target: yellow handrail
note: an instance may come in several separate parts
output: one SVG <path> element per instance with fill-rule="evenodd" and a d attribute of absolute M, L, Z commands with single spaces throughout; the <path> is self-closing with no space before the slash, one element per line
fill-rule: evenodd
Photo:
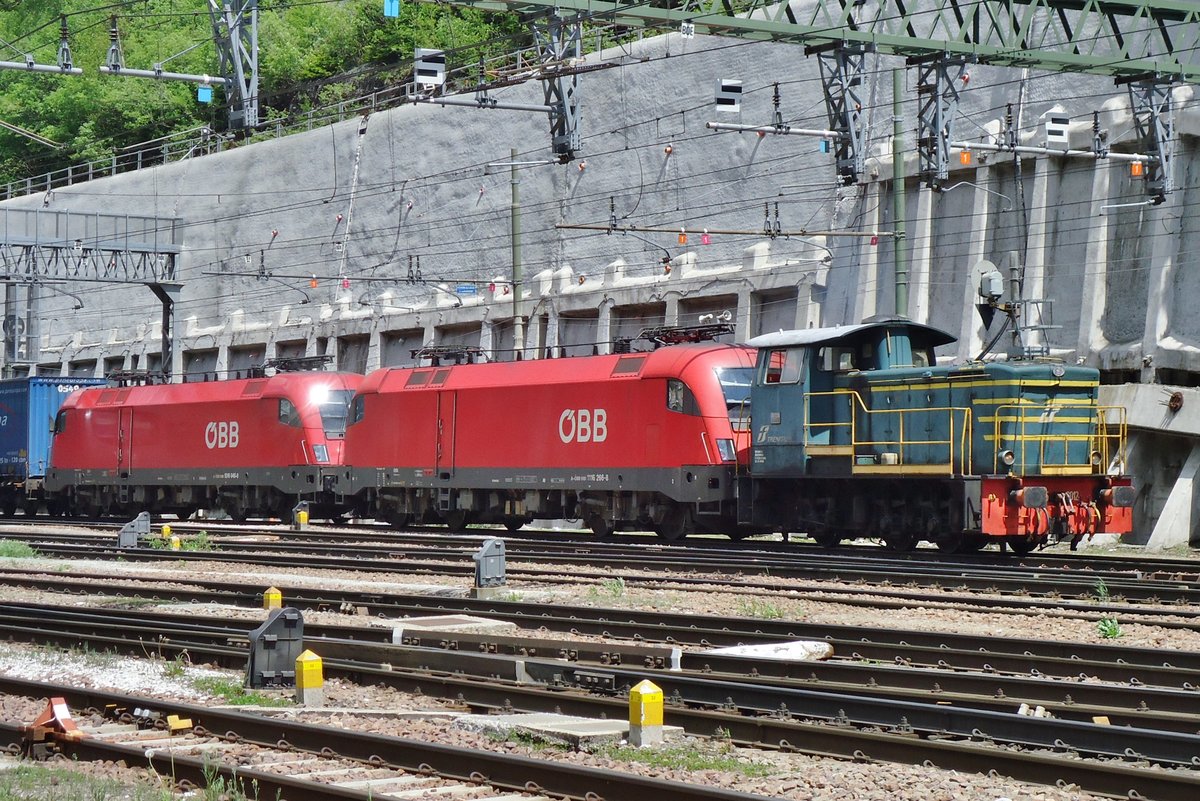
<path fill-rule="evenodd" d="M 1023 473 L 1032 467 L 1040 471 L 1083 470 L 1102 475 L 1114 461 L 1124 465 L 1127 436 L 1126 410 L 1119 406 L 1084 406 L 1051 403 L 1047 404 L 1012 404 L 996 407 L 993 420 L 993 437 L 994 449 L 993 472 L 1000 472 L 1000 453 L 1011 449 L 1015 460 L 1009 469 L 1016 473 Z M 1087 462 L 1070 462 L 1070 443 L 1088 442 Z M 1061 444 L 1062 460 L 1053 462 L 1046 446 Z M 1053 432 L 1029 431 L 1035 424 L 1040 426 L 1058 422 Z M 1072 424 L 1088 430 L 1070 432 L 1064 429 Z M 1005 423 L 1012 425 L 1007 435 L 1003 428 Z M 1031 450 L 1036 456 L 1036 465 L 1029 457 Z M 1082 412 L 1087 414 L 1086 419 L 1079 419 Z M 1091 454 L 1098 454 L 1094 462 Z M 1057 419 L 1061 412 L 1064 419 Z"/>
<path fill-rule="evenodd" d="M 972 462 L 971 420 L 973 411 L 968 407 L 943 406 L 902 409 L 868 409 L 856 390 L 835 390 L 831 391 L 806 393 L 804 397 L 804 443 L 806 447 L 814 445 L 813 427 L 830 428 L 830 440 L 834 439 L 833 433 L 849 427 L 849 442 L 836 444 L 849 448 L 853 457 L 859 447 L 885 449 L 890 447 L 895 449 L 898 466 L 906 465 L 912 449 L 918 447 L 946 447 L 948 458 L 946 462 L 914 463 L 924 467 L 945 467 L 948 473 L 967 473 Z M 946 413 L 946 438 L 910 439 L 906 433 L 906 419 L 912 416 Z M 899 438 L 884 440 L 859 438 L 860 411 L 865 420 L 877 415 L 881 420 L 884 415 L 895 416 L 899 430 Z M 850 413 L 845 421 L 835 420 L 816 421 L 812 419 L 811 400 L 818 397 L 846 397 Z M 961 416 L 961 424 L 956 423 L 956 416 Z"/>

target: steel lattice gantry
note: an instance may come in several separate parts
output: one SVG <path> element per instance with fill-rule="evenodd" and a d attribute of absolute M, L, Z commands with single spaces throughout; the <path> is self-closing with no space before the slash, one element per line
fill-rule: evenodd
<path fill-rule="evenodd" d="M 1128 85 L 1143 149 L 1153 157 L 1148 165 L 1148 192 L 1158 200 L 1173 187 L 1170 172 L 1172 119 L 1171 86 L 1200 78 L 1200 4 L 1194 0 L 852 0 L 795 0 L 781 3 L 764 0 L 686 0 L 670 4 L 592 0 L 443 0 L 454 4 L 518 12 L 532 19 L 549 14 L 577 14 L 577 19 L 667 29 L 690 23 L 696 32 L 750 39 L 801 43 L 820 56 L 831 129 L 838 132 L 837 159 L 839 180 L 853 184 L 861 173 L 863 138 L 853 93 L 864 52 L 903 56 L 922 67 L 918 139 L 922 144 L 922 177 L 934 187 L 946 178 L 953 117 L 957 106 L 957 89 L 953 77 L 965 64 L 974 63 L 1111 76 Z"/>
<path fill-rule="evenodd" d="M 77 295 L 56 287 L 75 282 L 138 284 L 150 287 L 163 306 L 163 330 L 162 367 L 165 374 L 170 374 L 170 337 L 173 307 L 181 286 L 176 280 L 176 261 L 181 250 L 178 219 L 126 215 L 61 212 L 44 209 L 13 209 L 0 209 L 0 282 L 7 286 L 5 302 L 5 361 L 18 361 L 19 339 L 24 336 L 27 360 L 36 360 L 30 341 L 34 343 L 38 286 L 73 297 L 82 304 Z M 19 287 L 26 290 L 24 299 L 16 291 Z"/>

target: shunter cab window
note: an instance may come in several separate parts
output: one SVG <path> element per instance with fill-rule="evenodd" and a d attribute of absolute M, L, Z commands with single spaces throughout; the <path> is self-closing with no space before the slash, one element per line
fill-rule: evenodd
<path fill-rule="evenodd" d="M 855 348 L 830 346 L 821 348 L 818 354 L 819 369 L 826 372 L 846 372 L 858 369 L 858 357 Z"/>
<path fill-rule="evenodd" d="M 798 348 L 773 350 L 769 352 L 764 377 L 764 384 L 791 384 L 799 382 L 801 377 L 803 358 L 803 350 Z"/>
<path fill-rule="evenodd" d="M 742 368 L 716 368 L 715 372 L 724 397 L 730 421 L 735 431 L 749 430 L 751 387 L 753 379 L 753 368 L 746 367 Z"/>

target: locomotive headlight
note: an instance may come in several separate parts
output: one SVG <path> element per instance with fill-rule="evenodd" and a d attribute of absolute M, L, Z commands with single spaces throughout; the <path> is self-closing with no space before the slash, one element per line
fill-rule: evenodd
<path fill-rule="evenodd" d="M 716 442 L 720 457 L 724 461 L 736 461 L 736 452 L 733 440 L 729 439 L 717 439 Z"/>
<path fill-rule="evenodd" d="M 1010 468 L 1015 462 L 1015 453 L 1011 450 L 1006 449 L 999 452 L 998 456 L 1001 463 Z"/>
<path fill-rule="evenodd" d="M 1092 451 L 1090 455 L 1090 462 L 1093 467 L 1099 467 L 1102 463 L 1102 454 L 1098 451 Z"/>
<path fill-rule="evenodd" d="M 330 395 L 330 387 L 326 385 L 316 385 L 311 387 L 309 395 L 309 402 L 315 405 L 320 405 L 329 401 Z"/>

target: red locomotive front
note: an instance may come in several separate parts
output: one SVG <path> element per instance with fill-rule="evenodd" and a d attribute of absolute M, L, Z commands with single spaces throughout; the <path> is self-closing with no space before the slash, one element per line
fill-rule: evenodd
<path fill-rule="evenodd" d="M 297 500 L 305 499 L 329 512 L 332 485 L 341 462 L 348 401 L 363 378 L 358 374 L 299 371 L 252 379 L 88 389 L 71 395 L 58 414 L 47 486 L 70 511 L 88 515 L 138 510 L 185 515 L 202 508 L 221 508 L 234 520 L 250 515 L 287 517 Z"/>
<path fill-rule="evenodd" d="M 355 400 L 347 433 L 347 464 L 364 513 L 402 523 L 411 516 L 461 527 L 472 521 L 502 521 L 514 528 L 532 519 L 580 518 L 601 536 L 619 528 L 652 528 L 669 540 L 696 530 L 724 530 L 733 518 L 734 469 L 748 448 L 748 433 L 739 421 L 747 418 L 752 352 L 744 347 L 708 344 L 665 347 L 652 352 L 518 362 L 380 370 L 367 378 Z"/>

